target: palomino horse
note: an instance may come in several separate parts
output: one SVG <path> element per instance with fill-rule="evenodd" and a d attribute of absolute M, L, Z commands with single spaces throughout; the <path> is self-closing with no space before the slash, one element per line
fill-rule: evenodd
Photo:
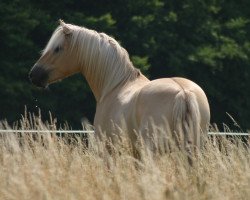
<path fill-rule="evenodd" d="M 117 127 L 123 127 L 133 140 L 136 140 L 136 135 L 140 134 L 145 141 L 149 144 L 150 134 L 154 128 L 149 124 L 153 122 L 155 127 L 162 127 L 167 125 L 166 129 L 170 130 L 184 138 L 183 142 L 184 146 L 192 146 L 200 147 L 201 139 L 201 133 L 206 133 L 210 119 L 210 111 L 208 101 L 204 92 L 198 85 L 191 81 L 184 78 L 166 78 L 150 81 L 137 69 L 133 65 L 126 50 L 120 46 L 116 40 L 106 34 L 97 32 L 86 28 L 64 23 L 60 19 L 60 26 L 56 29 L 43 52 L 41 57 L 32 68 L 30 74 L 30 79 L 32 83 L 40 87 L 46 87 L 47 85 L 79 72 L 83 74 L 94 94 L 97 104 L 94 122 L 95 130 L 97 137 L 101 132 L 105 132 L 114 141 L 114 137 Z"/>

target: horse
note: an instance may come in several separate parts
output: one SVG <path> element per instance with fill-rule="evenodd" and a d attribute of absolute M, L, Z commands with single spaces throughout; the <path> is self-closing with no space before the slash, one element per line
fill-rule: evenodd
<path fill-rule="evenodd" d="M 140 70 L 134 67 L 126 50 L 112 37 L 87 28 L 69 24 L 59 20 L 59 25 L 55 30 L 37 62 L 33 66 L 29 74 L 30 79 L 33 84 L 39 87 L 45 88 L 50 84 L 77 73 L 82 73 L 89 85 L 96 99 L 96 111 L 94 119 L 95 134 L 99 139 L 102 133 L 106 133 L 109 138 L 116 143 L 115 135 L 119 128 L 128 133 L 135 145 L 138 135 L 150 146 L 150 139 L 154 131 L 154 127 L 164 127 L 183 139 L 183 144 L 187 149 L 193 146 L 197 148 L 201 148 L 201 142 L 202 134 L 206 134 L 210 120 L 210 110 L 207 98 L 203 90 L 195 83 L 185 78 L 176 77 L 156 79 L 151 81 L 142 74 Z"/>

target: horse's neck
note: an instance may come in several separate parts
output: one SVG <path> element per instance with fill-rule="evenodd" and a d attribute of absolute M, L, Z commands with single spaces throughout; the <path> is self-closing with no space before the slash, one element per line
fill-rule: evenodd
<path fill-rule="evenodd" d="M 99 102 L 108 94 L 115 88 L 120 87 L 118 86 L 123 87 L 123 85 L 129 83 L 127 82 L 132 81 L 141 74 L 140 73 L 137 69 L 130 68 L 121 70 L 122 69 L 109 68 L 105 68 L 105 66 L 91 66 L 89 71 L 87 72 L 83 70 L 82 73 L 85 77 L 92 91 L 93 92 L 97 102 Z M 101 71 L 98 67 L 102 68 L 102 70 Z"/>
<path fill-rule="evenodd" d="M 84 30 L 82 36 L 75 39 L 80 42 L 79 43 L 78 49 L 76 54 L 80 64 L 82 73 L 85 77 L 94 94 L 97 101 L 102 101 L 103 98 L 114 89 L 136 79 L 141 74 L 138 70 L 134 68 L 125 49 L 124 49 L 112 38 L 104 34 L 97 34 L 94 32 Z"/>

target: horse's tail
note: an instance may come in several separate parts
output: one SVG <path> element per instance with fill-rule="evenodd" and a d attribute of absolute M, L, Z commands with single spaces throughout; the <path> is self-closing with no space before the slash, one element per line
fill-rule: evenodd
<path fill-rule="evenodd" d="M 190 157 L 192 153 L 195 148 L 200 148 L 201 142 L 201 138 L 200 123 L 201 121 L 200 112 L 197 100 L 195 94 L 191 91 L 186 90 L 182 90 L 177 93 L 175 100 L 173 108 L 173 122 L 174 128 L 173 126 L 175 137 L 180 148 L 185 149 L 189 155 L 189 161 L 192 162 L 191 158 Z"/>

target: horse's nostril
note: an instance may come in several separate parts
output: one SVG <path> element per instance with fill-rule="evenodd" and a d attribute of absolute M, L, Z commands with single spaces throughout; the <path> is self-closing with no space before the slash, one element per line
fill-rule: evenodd
<path fill-rule="evenodd" d="M 48 79 L 48 71 L 47 71 L 43 68 L 41 67 L 43 66 L 34 66 L 30 72 L 29 75 L 30 81 L 35 85 L 39 87 L 45 87 L 46 85 L 46 83 Z"/>

